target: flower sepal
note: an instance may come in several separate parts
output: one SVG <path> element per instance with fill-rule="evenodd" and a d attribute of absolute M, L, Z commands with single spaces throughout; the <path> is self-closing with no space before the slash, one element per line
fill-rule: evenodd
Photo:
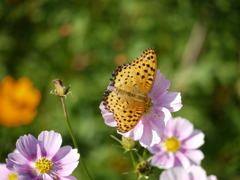
<path fill-rule="evenodd" d="M 62 80 L 58 79 L 53 80 L 52 82 L 54 85 L 56 89 L 53 90 L 49 93 L 51 94 L 58 95 L 56 96 L 65 97 L 66 99 L 67 95 L 73 93 L 69 90 L 71 87 L 71 85 L 68 85 L 67 87 L 63 85 L 63 84 Z"/>
<path fill-rule="evenodd" d="M 144 160 L 142 161 L 136 165 L 136 171 L 139 175 L 138 179 L 140 179 L 144 177 L 145 179 L 149 179 L 149 174 L 150 174 L 152 169 L 150 163 L 148 161 Z"/>
<path fill-rule="evenodd" d="M 124 137 L 123 135 L 121 138 L 121 140 L 116 137 L 112 135 L 111 136 L 112 138 L 118 142 L 121 146 L 118 147 L 125 149 L 123 150 L 125 150 L 124 153 L 128 152 L 129 151 L 137 151 L 137 149 L 135 147 L 136 143 L 137 142 L 132 140 L 132 139 Z"/>

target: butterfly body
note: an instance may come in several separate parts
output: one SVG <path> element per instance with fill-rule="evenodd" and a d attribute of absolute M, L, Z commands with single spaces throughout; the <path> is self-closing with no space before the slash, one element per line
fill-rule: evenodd
<path fill-rule="evenodd" d="M 117 127 L 118 131 L 123 133 L 127 132 L 136 126 L 136 125 L 144 114 L 148 111 L 151 106 L 151 100 L 148 95 L 151 90 L 155 78 L 157 63 L 156 56 L 154 50 L 150 48 L 144 51 L 140 57 L 135 60 L 131 63 L 120 66 L 115 70 L 112 75 L 115 79 L 111 79 L 110 86 L 111 86 L 110 90 L 105 91 L 103 98 L 103 103 L 105 107 L 109 112 L 113 113 L 113 116 L 117 123 Z"/>

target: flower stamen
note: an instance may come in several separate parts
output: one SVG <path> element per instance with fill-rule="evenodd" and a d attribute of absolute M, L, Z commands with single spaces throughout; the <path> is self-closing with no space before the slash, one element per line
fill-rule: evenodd
<path fill-rule="evenodd" d="M 166 148 L 166 151 L 170 152 L 174 152 L 178 151 L 181 146 L 181 142 L 177 139 L 173 137 L 171 138 L 167 138 L 164 143 Z"/>
<path fill-rule="evenodd" d="M 53 164 L 54 163 L 50 160 L 46 159 L 46 157 L 43 157 L 41 158 L 36 161 L 35 162 L 36 169 L 41 173 L 48 173 L 50 171 Z"/>
<path fill-rule="evenodd" d="M 15 173 L 10 174 L 8 176 L 8 180 L 17 180 L 18 179 L 18 175 Z"/>

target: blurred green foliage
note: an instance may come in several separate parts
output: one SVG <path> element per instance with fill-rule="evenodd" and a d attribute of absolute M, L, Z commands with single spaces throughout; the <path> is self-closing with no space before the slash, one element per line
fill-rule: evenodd
<path fill-rule="evenodd" d="M 219 179 L 240 180 L 240 65 L 240 51 L 239 47 L 240 37 L 240 2 L 236 0 L 204 0 L 200 1 L 188 0 L 120 0 L 79 0 L 60 1 L 56 0 L 1 0 L 0 5 L 0 79 L 9 74 L 17 79 L 23 76 L 29 77 L 33 82 L 35 87 L 39 88 L 42 94 L 42 100 L 39 109 L 38 116 L 31 124 L 17 128 L 0 127 L 0 162 L 3 163 L 8 154 L 14 150 L 16 141 L 19 136 L 30 133 L 36 136 L 43 130 L 55 130 L 63 135 L 63 145 L 72 144 L 63 115 L 59 99 L 49 93 L 54 87 L 50 80 L 57 78 L 64 80 L 64 84 L 71 84 L 73 97 L 69 96 L 67 102 L 70 117 L 80 148 L 81 156 L 84 160 L 94 179 L 135 179 L 129 155 L 115 145 L 118 144 L 110 136 L 111 134 L 118 136 L 115 129 L 105 125 L 99 109 L 101 97 L 109 82 L 110 75 L 117 66 L 135 59 L 145 48 L 154 47 L 158 58 L 158 67 L 171 81 L 171 91 L 182 92 L 183 108 L 172 116 L 182 116 L 192 121 L 196 127 L 205 133 L 205 143 L 202 149 L 205 155 L 203 166 L 209 174 L 216 174 Z M 73 174 L 79 179 L 83 179 L 79 167 Z M 119 175 L 124 172 L 128 174 Z"/>

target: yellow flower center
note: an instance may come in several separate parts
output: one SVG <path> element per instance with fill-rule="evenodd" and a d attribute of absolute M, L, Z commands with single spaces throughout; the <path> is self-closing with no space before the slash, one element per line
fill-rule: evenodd
<path fill-rule="evenodd" d="M 18 180 L 18 175 L 15 173 L 10 174 L 8 176 L 8 180 Z"/>
<path fill-rule="evenodd" d="M 173 137 L 171 138 L 169 138 L 165 140 L 165 146 L 167 151 L 170 152 L 174 152 L 178 151 L 179 147 L 180 149 L 181 143 L 178 141 L 179 140 Z"/>
<path fill-rule="evenodd" d="M 36 161 L 35 162 L 36 169 L 41 173 L 48 173 L 50 171 L 53 164 L 54 163 L 50 160 L 46 159 L 46 157 L 43 157 L 41 158 Z"/>

